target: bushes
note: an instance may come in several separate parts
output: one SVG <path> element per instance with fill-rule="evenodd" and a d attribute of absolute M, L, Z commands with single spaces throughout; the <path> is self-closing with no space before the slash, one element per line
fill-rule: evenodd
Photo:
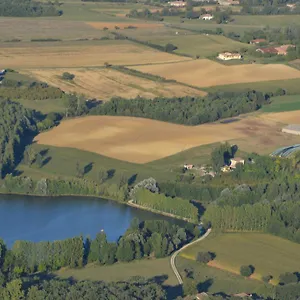
<path fill-rule="evenodd" d="M 207 264 L 209 262 L 214 259 L 215 255 L 213 253 L 209 252 L 198 252 L 197 257 L 197 261 L 201 263 Z"/>
<path fill-rule="evenodd" d="M 298 278 L 296 274 L 294 273 L 288 272 L 286 273 L 280 274 L 279 279 L 279 283 L 282 285 L 293 283 L 297 283 L 298 282 Z"/>
<path fill-rule="evenodd" d="M 75 77 L 75 75 L 68 72 L 64 72 L 62 75 L 62 79 L 67 80 L 73 80 Z"/>
<path fill-rule="evenodd" d="M 243 265 L 245 266 L 241 266 L 240 269 L 240 274 L 245 277 L 248 277 L 252 275 L 254 271 L 254 267 L 249 265 Z"/>

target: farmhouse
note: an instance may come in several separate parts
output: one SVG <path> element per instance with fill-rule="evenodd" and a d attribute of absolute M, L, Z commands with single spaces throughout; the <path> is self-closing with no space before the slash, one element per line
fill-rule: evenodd
<path fill-rule="evenodd" d="M 223 52 L 225 53 L 220 53 L 217 58 L 222 60 L 226 60 L 227 62 L 227 60 L 240 59 L 242 58 L 241 54 L 237 53 L 227 52 Z"/>
<path fill-rule="evenodd" d="M 1 70 L 0 71 L 0 76 L 3 75 L 5 75 L 6 71 L 5 69 Z"/>
<path fill-rule="evenodd" d="M 189 170 L 193 169 L 194 165 L 190 164 L 184 164 L 184 168 L 187 170 Z"/>
<path fill-rule="evenodd" d="M 209 20 L 213 19 L 213 15 L 209 14 L 206 14 L 202 15 L 198 18 L 200 19 L 201 18 L 203 20 Z"/>
<path fill-rule="evenodd" d="M 292 10 L 296 8 L 296 4 L 286 4 L 286 6 Z"/>
<path fill-rule="evenodd" d="M 185 7 L 186 6 L 186 2 L 182 1 L 172 1 L 167 3 L 171 6 L 178 7 Z"/>
<path fill-rule="evenodd" d="M 257 44 L 264 43 L 267 41 L 264 39 L 255 39 L 253 40 L 252 41 L 251 39 L 250 44 Z"/>
<path fill-rule="evenodd" d="M 265 48 L 260 48 L 256 49 L 256 52 L 259 52 L 265 54 L 276 54 L 279 52 L 273 47 L 267 47 Z"/>
<path fill-rule="evenodd" d="M 277 49 L 277 54 L 280 55 L 286 55 L 288 54 L 288 50 L 289 48 L 293 48 L 296 46 L 294 45 L 281 45 L 283 46 L 275 47 L 276 51 Z"/>
<path fill-rule="evenodd" d="M 287 133 L 296 135 L 300 135 L 300 125 L 296 124 L 291 124 L 287 126 L 282 129 L 283 134 L 284 133 Z"/>
<path fill-rule="evenodd" d="M 232 169 L 236 168 L 237 164 L 243 164 L 243 165 L 245 164 L 245 160 L 239 157 L 234 158 L 230 159 L 231 165 L 230 163 L 230 168 L 234 168 Z"/>

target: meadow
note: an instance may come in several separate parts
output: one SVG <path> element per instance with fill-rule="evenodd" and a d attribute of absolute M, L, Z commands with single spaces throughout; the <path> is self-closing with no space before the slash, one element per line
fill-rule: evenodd
<path fill-rule="evenodd" d="M 72 277 L 78 280 L 109 281 L 123 281 L 128 280 L 132 277 L 136 276 L 140 276 L 148 278 L 152 278 L 155 277 L 165 285 L 170 285 L 174 286 L 177 284 L 177 280 L 170 266 L 169 258 L 165 258 L 161 259 L 155 259 L 135 261 L 130 263 L 118 263 L 110 266 L 88 265 L 82 269 L 67 269 L 59 271 L 55 274 L 62 278 L 68 278 Z"/>
<path fill-rule="evenodd" d="M 240 148 L 265 154 L 270 153 L 275 149 L 281 146 L 292 144 L 299 142 L 299 136 L 286 135 L 281 132 L 281 128 L 282 124 L 277 122 L 281 119 L 276 115 L 268 114 L 266 115 L 252 115 L 241 119 L 237 122 L 233 122 L 225 124 L 220 123 L 204 124 L 192 127 L 168 123 L 147 119 L 127 117 L 105 116 L 91 116 L 64 121 L 58 126 L 46 132 L 39 134 L 34 140 L 39 144 L 60 147 L 69 147 L 79 149 L 96 153 L 113 158 L 130 162 L 143 164 L 169 156 L 197 146 L 206 145 L 227 140 L 240 146 Z"/>
<path fill-rule="evenodd" d="M 186 273 L 184 270 L 192 270 L 193 272 L 194 279 L 198 284 L 199 289 L 209 293 L 220 293 L 220 291 L 228 295 L 239 293 L 255 293 L 259 295 L 263 295 L 265 298 L 272 297 L 273 293 L 272 286 L 257 280 L 252 280 L 246 279 L 239 275 L 223 270 L 211 267 L 198 263 L 193 260 L 189 259 L 180 256 L 176 258 L 176 265 L 181 275 L 185 277 Z"/>
<path fill-rule="evenodd" d="M 300 95 L 287 95 L 283 96 L 271 97 L 271 104 L 267 106 L 264 106 L 261 111 L 264 112 L 280 112 L 289 111 L 300 110 Z"/>
<path fill-rule="evenodd" d="M 127 30 L 126 34 L 131 37 L 141 40 L 164 46 L 168 43 L 174 44 L 178 49 L 173 52 L 181 54 L 186 54 L 195 57 L 197 56 L 202 57 L 210 57 L 224 51 L 237 51 L 241 48 L 247 48 L 252 47 L 252 45 L 244 44 L 230 39 L 220 35 L 215 35 L 197 34 L 165 27 L 164 30 L 156 30 L 156 32 L 150 33 L 150 30 Z"/>
<path fill-rule="evenodd" d="M 113 97 L 119 96 L 125 98 L 135 98 L 139 96 L 142 97 L 152 99 L 156 97 L 193 96 L 204 96 L 206 93 L 193 88 L 176 83 L 170 83 L 158 81 L 153 81 L 148 79 L 130 75 L 118 71 L 111 68 L 82 68 L 62 69 L 58 68 L 52 69 L 48 68 L 46 69 L 34 69 L 22 70 L 22 73 L 27 74 L 42 82 L 46 82 L 52 86 L 58 87 L 64 91 L 70 93 L 75 93 L 83 94 L 88 97 L 104 100 L 109 100 Z M 62 74 L 65 72 L 69 72 L 75 75 L 75 78 L 71 81 L 62 80 Z"/>
<path fill-rule="evenodd" d="M 196 260 L 197 253 L 203 251 L 208 251 L 215 253 L 216 257 L 213 261 L 209 262 L 209 266 L 231 272 L 239 275 L 240 266 L 245 265 L 253 265 L 255 270 L 251 278 L 261 280 L 262 276 L 272 275 L 274 284 L 278 283 L 279 275 L 286 272 L 294 272 L 298 271 L 300 267 L 299 258 L 300 245 L 276 236 L 258 233 L 224 233 L 210 236 L 202 243 L 194 245 L 183 251 L 180 255 L 185 258 Z"/>
<path fill-rule="evenodd" d="M 131 67 L 137 70 L 143 72 L 161 76 L 167 79 L 171 79 L 198 87 L 207 87 L 233 84 L 238 83 L 242 83 L 257 82 L 275 80 L 284 80 L 296 78 L 300 78 L 300 71 L 285 65 L 275 64 L 262 65 L 260 64 L 251 64 L 227 66 L 216 62 L 204 59 L 194 61 L 190 61 L 174 64 L 146 65 L 143 66 Z"/>
<path fill-rule="evenodd" d="M 271 92 L 275 93 L 279 87 L 280 88 L 285 89 L 288 94 L 300 94 L 300 78 L 294 78 L 296 79 L 277 80 L 265 81 L 249 83 L 240 83 L 224 85 L 218 85 L 207 88 L 203 88 L 203 90 L 205 90 L 209 92 L 230 91 L 236 91 L 236 92 L 248 90 L 258 90 L 266 93 Z"/>

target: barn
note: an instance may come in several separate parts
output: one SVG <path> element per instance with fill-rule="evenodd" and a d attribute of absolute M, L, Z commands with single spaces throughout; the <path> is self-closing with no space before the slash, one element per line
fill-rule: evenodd
<path fill-rule="evenodd" d="M 285 133 L 293 134 L 296 135 L 300 135 L 300 125 L 298 124 L 291 124 L 287 126 L 283 128 L 282 127 L 282 132 Z"/>

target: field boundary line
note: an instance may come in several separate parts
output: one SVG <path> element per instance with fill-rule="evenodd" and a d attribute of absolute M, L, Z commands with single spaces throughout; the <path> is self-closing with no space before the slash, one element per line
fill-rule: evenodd
<path fill-rule="evenodd" d="M 193 241 L 188 244 L 185 245 L 174 253 L 171 257 L 170 261 L 171 265 L 171 267 L 180 285 L 184 284 L 180 274 L 179 273 L 176 266 L 176 258 L 179 253 L 190 246 L 199 242 L 205 239 L 211 232 L 211 228 L 209 228 L 204 235 L 197 239 L 198 240 Z"/>

